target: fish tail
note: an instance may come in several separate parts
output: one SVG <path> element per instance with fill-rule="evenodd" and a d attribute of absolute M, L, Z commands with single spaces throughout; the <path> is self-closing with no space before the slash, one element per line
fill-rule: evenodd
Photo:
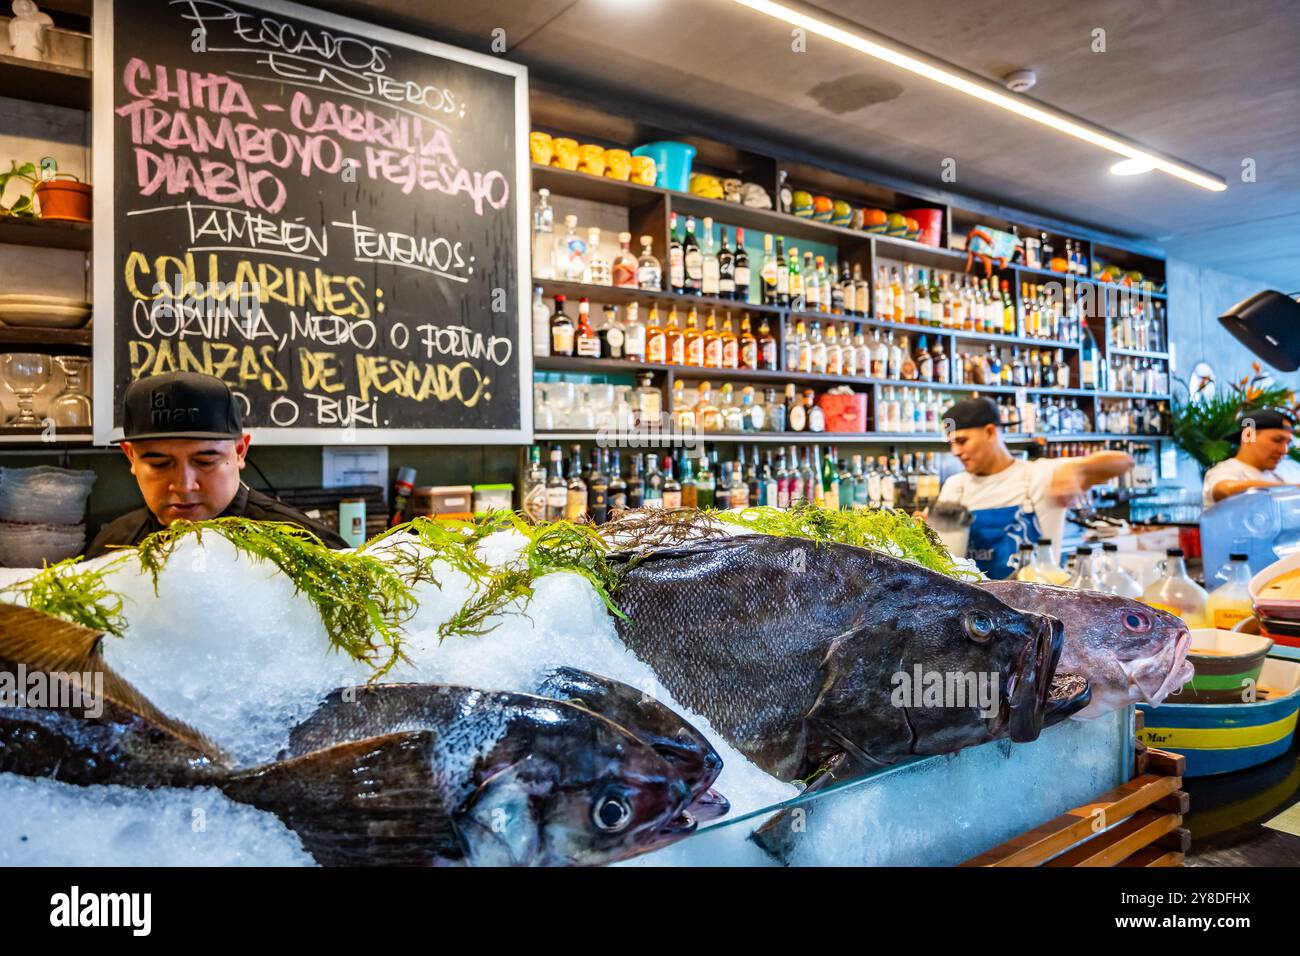
<path fill-rule="evenodd" d="M 232 799 L 274 813 L 301 838 L 304 846 L 322 866 L 426 866 L 461 861 L 465 853 L 441 798 L 431 757 L 436 735 L 426 730 L 383 735 L 345 743 L 241 772 L 224 781 L 221 788 Z"/>

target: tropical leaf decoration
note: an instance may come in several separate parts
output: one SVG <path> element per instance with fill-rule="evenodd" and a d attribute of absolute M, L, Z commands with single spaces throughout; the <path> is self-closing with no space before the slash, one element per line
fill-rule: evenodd
<path fill-rule="evenodd" d="M 1209 398 L 1204 393 L 1205 383 L 1194 393 L 1181 381 L 1183 395 L 1176 394 L 1173 409 L 1173 437 L 1178 446 L 1190 455 L 1204 471 L 1233 455 L 1238 422 L 1244 413 L 1269 408 L 1284 410 L 1300 418 L 1300 406 L 1292 389 L 1282 385 L 1273 384 L 1264 376 L 1258 363 L 1252 363 L 1253 374 L 1231 383 L 1226 391 Z M 1292 448 L 1290 455 L 1300 462 L 1300 449 Z"/>

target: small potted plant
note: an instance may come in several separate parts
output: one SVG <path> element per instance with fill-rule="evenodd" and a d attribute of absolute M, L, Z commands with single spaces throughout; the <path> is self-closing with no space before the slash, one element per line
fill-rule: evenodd
<path fill-rule="evenodd" d="M 1203 473 L 1216 464 L 1232 456 L 1238 421 L 1244 413 L 1266 408 L 1278 408 L 1297 413 L 1296 397 L 1290 388 L 1270 383 L 1262 373 L 1259 363 L 1253 363 L 1254 377 L 1244 377 L 1238 382 L 1230 383 L 1230 392 L 1209 397 L 1205 394 L 1208 380 L 1203 381 L 1195 394 L 1190 394 L 1185 401 L 1176 401 L 1173 412 L 1173 437 L 1176 443 L 1196 461 Z M 1291 456 L 1300 461 L 1300 449 L 1291 449 Z"/>
<path fill-rule="evenodd" d="M 57 163 L 48 157 L 38 166 L 31 162 L 20 165 L 11 160 L 11 170 L 0 173 L 0 214 L 26 218 L 40 217 L 44 219 L 83 222 L 91 222 L 92 206 L 92 187 L 79 181 L 75 175 L 57 172 Z M 6 208 L 3 203 L 3 197 L 10 180 L 28 183 L 31 187 Z"/>

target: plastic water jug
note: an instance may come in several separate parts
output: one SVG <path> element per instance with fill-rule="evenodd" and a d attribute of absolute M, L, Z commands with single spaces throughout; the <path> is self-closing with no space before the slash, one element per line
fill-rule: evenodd
<path fill-rule="evenodd" d="M 1230 552 L 1241 552 L 1247 554 L 1251 572 L 1257 573 L 1276 561 L 1300 551 L 1300 488 L 1291 484 L 1267 488 L 1256 488 L 1222 500 L 1203 513 L 1201 520 L 1201 535 L 1204 566 L 1210 574 L 1228 562 Z"/>

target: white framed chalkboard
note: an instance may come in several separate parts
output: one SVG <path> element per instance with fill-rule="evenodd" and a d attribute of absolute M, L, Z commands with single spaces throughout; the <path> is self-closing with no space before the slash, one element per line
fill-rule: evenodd
<path fill-rule="evenodd" d="M 280 0 L 96 0 L 94 27 L 95 440 L 119 438 L 121 393 L 137 377 L 176 369 L 208 372 L 228 381 L 244 405 L 246 428 L 262 444 L 365 444 L 526 443 L 532 431 L 528 255 L 529 184 L 527 74 L 524 66 Z"/>

